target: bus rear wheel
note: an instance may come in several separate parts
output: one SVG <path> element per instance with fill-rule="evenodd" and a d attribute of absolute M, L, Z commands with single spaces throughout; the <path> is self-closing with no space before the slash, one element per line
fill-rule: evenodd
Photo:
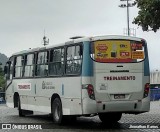
<path fill-rule="evenodd" d="M 119 121 L 121 119 L 122 113 L 99 113 L 99 117 L 102 122 L 105 123 L 115 123 Z"/>
<path fill-rule="evenodd" d="M 55 98 L 53 102 L 52 103 L 52 111 L 53 119 L 54 123 L 59 124 L 61 124 L 63 119 L 62 106 L 61 102 L 59 98 Z"/>

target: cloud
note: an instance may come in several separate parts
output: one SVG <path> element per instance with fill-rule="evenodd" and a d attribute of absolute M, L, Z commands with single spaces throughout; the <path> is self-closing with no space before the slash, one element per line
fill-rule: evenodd
<path fill-rule="evenodd" d="M 116 34 L 123 35 L 123 29 L 127 27 L 126 9 L 122 9 L 117 6 L 122 2 L 115 0 L 67 0 L 16 0 L 12 1 L 8 0 L 1 0 L 0 9 L 0 16 L 1 20 L 0 23 L 0 38 L 1 42 L 0 45 L 1 47 L 0 52 L 4 53 L 8 56 L 15 52 L 26 49 L 42 46 L 42 40 L 45 29 L 47 37 L 50 39 L 50 45 L 67 41 L 70 37 L 78 35 L 87 36 L 99 35 Z M 160 69 L 160 65 L 155 58 L 160 55 L 158 42 L 159 42 L 159 33 L 148 32 L 146 33 L 142 32 L 141 28 L 137 29 L 137 26 L 132 24 L 133 17 L 136 17 L 138 10 L 136 7 L 130 8 L 130 28 L 136 28 L 137 33 L 137 37 L 142 37 L 147 39 L 149 49 L 149 53 L 150 61 L 152 68 L 157 67 Z"/>

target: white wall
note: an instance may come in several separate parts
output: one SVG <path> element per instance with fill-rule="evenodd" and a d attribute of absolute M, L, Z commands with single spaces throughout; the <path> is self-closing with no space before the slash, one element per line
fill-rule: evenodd
<path fill-rule="evenodd" d="M 157 71 L 151 71 L 150 76 L 150 84 L 160 84 L 160 71 L 156 70 Z"/>

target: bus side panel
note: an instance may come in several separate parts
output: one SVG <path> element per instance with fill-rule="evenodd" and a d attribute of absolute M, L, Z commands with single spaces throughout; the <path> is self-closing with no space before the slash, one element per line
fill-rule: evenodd
<path fill-rule="evenodd" d="M 51 112 L 50 99 L 50 94 L 48 94 L 51 93 L 52 89 L 50 89 L 47 91 L 50 93 L 46 93 L 44 95 L 40 95 L 39 92 L 43 91 L 42 90 L 43 79 L 41 78 L 36 78 L 32 80 L 31 79 L 32 89 L 32 93 L 31 91 L 29 95 L 28 93 L 28 109 L 31 110 L 35 111 L 44 112 L 50 113 Z"/>
<path fill-rule="evenodd" d="M 51 113 L 51 98 L 53 94 L 57 94 L 59 95 L 62 102 L 63 110 L 63 114 L 66 115 L 81 115 L 82 113 L 81 93 L 81 76 L 76 77 L 74 76 L 72 77 L 67 77 L 61 78 L 63 77 L 55 78 L 40 78 L 20 79 L 13 79 L 12 83 L 8 88 L 6 91 L 7 105 L 8 106 L 13 108 L 14 106 L 14 93 L 16 92 L 19 94 L 21 103 L 21 108 L 27 110 L 31 110 L 35 111 Z M 28 89 L 25 89 L 26 85 L 28 86 Z"/>
<path fill-rule="evenodd" d="M 60 97 L 62 103 L 63 113 L 65 115 L 77 115 L 82 114 L 81 103 L 81 77 L 77 77 L 73 76 L 75 77 L 69 77 L 61 78 L 63 77 L 55 78 L 45 78 L 37 80 L 36 91 L 37 91 L 36 94 L 36 104 L 37 106 L 41 106 L 42 110 L 40 111 L 45 112 L 51 112 L 51 98 L 53 94 L 58 94 Z"/>
<path fill-rule="evenodd" d="M 90 42 L 84 42 L 83 55 L 82 71 L 82 103 L 83 107 L 82 108 L 83 114 L 90 114 L 97 113 L 97 109 L 96 102 L 95 100 L 89 98 L 88 93 L 86 88 L 85 87 L 84 89 L 85 85 L 89 84 L 93 84 L 94 83 L 93 80 L 94 82 L 93 75 L 93 60 L 91 59 L 89 51 L 90 51 Z"/>
<path fill-rule="evenodd" d="M 5 97 L 6 95 L 5 99 L 6 97 L 6 105 L 11 108 L 14 108 L 13 98 L 13 94 L 6 94 Z"/>
<path fill-rule="evenodd" d="M 150 90 L 148 96 L 142 99 L 141 104 L 139 108 L 139 111 L 144 112 L 151 110 L 150 109 Z M 145 86 L 145 84 L 150 82 L 150 77 L 148 76 L 144 76 L 143 79 L 143 84 L 144 82 L 143 86 Z M 144 73 L 145 75 L 145 70 Z"/>
<path fill-rule="evenodd" d="M 146 48 L 145 52 L 146 50 L 146 57 L 144 61 L 144 66 L 143 64 L 144 68 L 144 75 L 143 80 L 144 78 L 143 82 L 144 82 L 143 86 L 145 86 L 146 83 L 150 83 L 150 75 L 149 60 L 148 55 L 147 44 L 145 48 Z M 150 92 L 149 90 L 149 95 L 145 98 L 142 100 L 142 103 L 140 111 L 149 111 L 150 109 Z"/>
<path fill-rule="evenodd" d="M 83 88 L 85 89 L 82 89 L 82 103 L 83 107 L 82 108 L 83 114 L 92 114 L 97 113 L 97 108 L 96 101 L 92 99 L 89 98 L 88 94 L 87 89 Z M 91 77 L 82 77 L 82 83 L 85 87 L 86 84 L 91 84 L 94 82 L 92 80 L 94 79 Z"/>
<path fill-rule="evenodd" d="M 13 85 L 12 87 L 13 84 L 9 85 L 9 86 L 6 90 L 5 98 L 6 100 L 6 105 L 9 107 L 14 108 L 13 95 L 13 87 L 12 89 Z"/>
<path fill-rule="evenodd" d="M 69 77 L 61 78 L 63 77 L 57 78 L 51 78 L 23 79 L 14 79 L 9 87 L 6 92 L 7 104 L 10 107 L 14 107 L 13 102 L 14 102 L 13 98 L 15 91 L 19 94 L 21 102 L 21 108 L 27 110 L 31 110 L 35 111 L 51 113 L 51 98 L 53 94 L 57 94 L 59 95 L 62 102 L 63 112 L 64 115 L 81 115 L 82 113 L 81 93 L 81 76 L 77 77 L 73 76 L 74 77 Z M 25 89 L 25 86 L 28 86 L 28 89 Z"/>
<path fill-rule="evenodd" d="M 21 79 L 13 79 L 11 84 L 9 86 L 6 91 L 6 103 L 8 107 L 10 107 L 14 108 L 14 97 L 15 93 L 18 93 L 20 98 L 21 104 L 21 108 L 24 109 L 28 109 L 27 105 L 28 103 L 27 94 L 25 93 L 29 91 L 27 90 L 23 91 L 18 88 L 18 85 L 21 85 L 22 87 L 22 84 L 20 80 Z M 25 80 L 24 82 L 26 82 Z"/>
<path fill-rule="evenodd" d="M 77 98 L 62 98 L 64 97 L 61 98 L 63 110 L 63 115 L 81 115 L 82 113 L 82 109 L 81 108 L 82 104 L 81 106 L 81 100 Z"/>

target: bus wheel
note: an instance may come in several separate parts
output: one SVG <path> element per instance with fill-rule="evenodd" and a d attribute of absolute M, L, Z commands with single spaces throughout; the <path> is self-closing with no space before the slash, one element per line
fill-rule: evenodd
<path fill-rule="evenodd" d="M 53 102 L 52 103 L 52 111 L 53 119 L 54 123 L 59 124 L 63 123 L 62 122 L 62 116 L 63 118 L 62 110 L 62 106 L 61 102 L 59 98 L 55 98 Z"/>
<path fill-rule="evenodd" d="M 102 122 L 105 123 L 115 123 L 119 121 L 121 119 L 122 113 L 99 113 L 99 117 Z"/>
<path fill-rule="evenodd" d="M 18 113 L 20 117 L 24 117 L 26 115 L 23 114 L 23 110 L 21 109 L 20 96 L 18 99 Z"/>

